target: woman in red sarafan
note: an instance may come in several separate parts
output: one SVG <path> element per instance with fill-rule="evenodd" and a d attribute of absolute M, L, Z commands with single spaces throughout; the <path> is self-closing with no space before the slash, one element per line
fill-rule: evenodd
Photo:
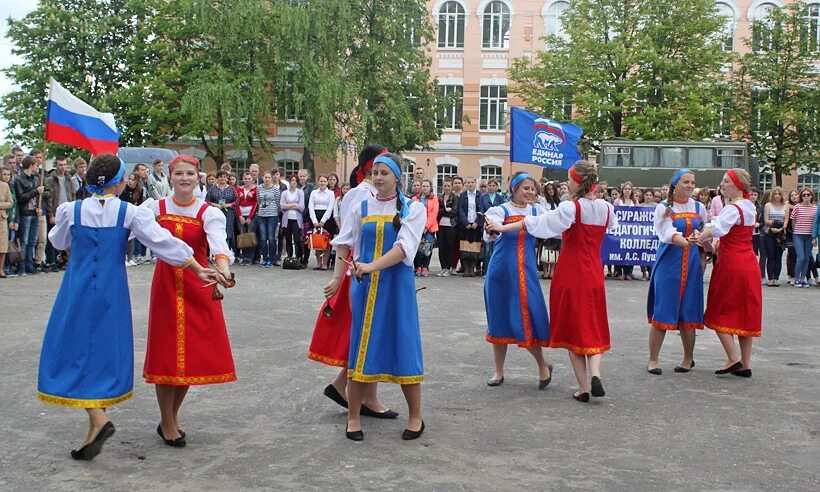
<path fill-rule="evenodd" d="M 219 293 L 215 288 L 202 288 L 203 284 L 195 275 L 159 260 L 154 273 L 151 293 L 146 357 L 143 376 L 147 383 L 155 384 L 161 417 L 157 432 L 169 446 L 183 447 L 187 444 L 179 422 L 179 410 L 190 385 L 203 385 L 235 381 L 236 375 Z M 183 155 L 175 158 L 169 165 L 174 195 L 151 204 L 159 224 L 194 249 L 194 258 L 201 265 L 207 265 L 209 249 L 221 274 L 221 284 L 231 287 L 229 268 L 233 256 L 226 242 L 224 214 L 193 195 L 198 175 L 198 162 L 195 158 Z"/>

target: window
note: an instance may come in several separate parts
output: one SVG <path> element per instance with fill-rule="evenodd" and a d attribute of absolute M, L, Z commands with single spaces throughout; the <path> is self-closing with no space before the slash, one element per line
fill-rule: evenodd
<path fill-rule="evenodd" d="M 745 168 L 745 153 L 743 149 L 735 148 L 717 148 L 717 167 L 725 169 L 738 168 Z"/>
<path fill-rule="evenodd" d="M 685 161 L 685 149 L 678 147 L 662 147 L 660 150 L 660 167 L 671 168 L 677 168 L 684 167 Z"/>
<path fill-rule="evenodd" d="M 564 1 L 555 1 L 547 8 L 545 16 L 545 26 L 547 35 L 555 35 L 567 41 L 568 37 L 564 30 L 564 27 L 560 18 L 564 11 L 569 7 L 569 3 Z"/>
<path fill-rule="evenodd" d="M 507 86 L 482 86 L 480 94 L 480 130 L 504 130 L 506 125 Z"/>
<path fill-rule="evenodd" d="M 805 48 L 810 53 L 816 53 L 820 52 L 820 3 L 813 3 L 808 6 L 806 12 L 806 31 Z"/>
<path fill-rule="evenodd" d="M 773 189 L 773 172 L 765 170 L 761 170 L 759 177 L 760 181 L 761 191 L 765 192 L 765 191 Z"/>
<path fill-rule="evenodd" d="M 733 51 L 734 45 L 734 11 L 727 3 L 719 3 L 716 5 L 718 13 L 724 20 L 724 25 L 722 31 L 723 39 L 722 44 L 723 50 L 729 52 Z"/>
<path fill-rule="evenodd" d="M 292 160 L 278 160 L 277 165 L 284 170 L 284 174 L 281 178 L 288 180 L 292 174 L 298 173 L 299 167 L 299 162 Z"/>
<path fill-rule="evenodd" d="M 405 158 L 401 164 L 402 178 L 402 182 L 407 189 L 411 189 L 414 178 L 414 174 L 415 162 L 409 159 Z"/>
<path fill-rule="evenodd" d="M 658 149 L 653 147 L 636 147 L 632 149 L 632 166 L 637 167 L 657 167 L 658 153 Z"/>
<path fill-rule="evenodd" d="M 772 3 L 763 3 L 756 7 L 754 11 L 750 13 L 749 17 L 752 22 L 752 47 L 754 51 L 765 51 L 769 49 L 771 44 L 771 33 L 769 32 L 771 28 L 771 20 L 767 18 L 770 11 L 778 7 Z"/>
<path fill-rule="evenodd" d="M 438 18 L 438 48 L 464 48 L 465 15 L 465 11 L 462 5 L 454 1 L 448 1 L 441 7 Z"/>
<path fill-rule="evenodd" d="M 750 129 L 754 132 L 759 134 L 766 132 L 768 128 L 763 109 L 765 103 L 769 97 L 768 91 L 756 89 L 752 89 L 751 94 L 751 106 L 752 112 L 750 124 Z"/>
<path fill-rule="evenodd" d="M 812 173 L 804 174 L 798 177 L 798 188 L 807 187 L 811 188 L 812 190 L 816 192 L 820 191 L 820 174 Z"/>
<path fill-rule="evenodd" d="M 714 168 L 714 150 L 709 148 L 688 148 L 688 167 L 701 169 L 706 168 Z"/>
<path fill-rule="evenodd" d="M 437 166 L 436 171 L 437 171 L 436 182 L 437 192 L 441 192 L 445 178 L 452 178 L 457 175 L 457 167 L 453 165 L 449 164 L 442 164 Z"/>
<path fill-rule="evenodd" d="M 603 165 L 606 167 L 627 167 L 631 166 L 631 148 L 627 147 L 604 147 L 604 154 Z"/>
<path fill-rule="evenodd" d="M 483 13 L 482 20 L 482 48 L 508 49 L 509 44 L 509 33 L 511 18 L 509 7 L 504 3 L 500 1 L 492 1 L 486 7 Z"/>
<path fill-rule="evenodd" d="M 245 158 L 229 158 L 228 161 L 230 163 L 233 175 L 237 177 L 238 183 L 241 183 L 243 174 L 248 168 L 247 162 Z"/>
<path fill-rule="evenodd" d="M 500 187 L 502 183 L 502 168 L 498 166 L 492 165 L 485 165 L 481 167 L 481 174 L 480 181 L 488 182 L 489 178 L 495 178 L 498 182 Z"/>
<path fill-rule="evenodd" d="M 732 133 L 732 104 L 731 100 L 726 100 L 719 104 L 714 125 L 714 132 L 716 136 L 729 137 Z"/>
<path fill-rule="evenodd" d="M 439 91 L 441 98 L 448 98 L 452 99 L 452 103 L 447 107 L 437 123 L 439 127 L 447 129 L 459 129 L 462 127 L 463 111 L 463 86 L 455 85 L 439 85 Z"/>

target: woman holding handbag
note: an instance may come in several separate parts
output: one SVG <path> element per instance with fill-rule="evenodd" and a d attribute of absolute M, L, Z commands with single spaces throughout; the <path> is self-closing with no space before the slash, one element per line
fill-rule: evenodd
<path fill-rule="evenodd" d="M 767 258 L 766 264 L 767 286 L 772 287 L 778 287 L 782 266 L 782 259 L 785 242 L 786 230 L 789 224 L 788 206 L 785 202 L 782 188 L 778 186 L 773 189 L 769 197 L 769 201 L 763 207 L 763 221 L 762 232 L 765 246 L 764 250 Z"/>
<path fill-rule="evenodd" d="M 425 179 L 422 182 L 420 195 L 412 197 L 413 200 L 420 203 L 425 206 L 426 214 L 426 223 L 419 248 L 414 261 L 415 270 L 416 276 L 428 277 L 429 268 L 435 236 L 439 229 L 437 220 L 439 211 L 439 201 L 437 196 L 433 192 L 433 186 L 430 180 Z"/>
<path fill-rule="evenodd" d="M 441 270 L 436 276 L 443 277 L 449 277 L 453 274 L 455 253 L 457 247 L 458 227 L 458 195 L 453 192 L 453 181 L 446 178 L 443 182 L 443 192 L 439 199 L 439 217 L 438 221 L 439 229 L 437 236 L 439 255 Z"/>
<path fill-rule="evenodd" d="M 302 234 L 303 218 L 303 212 L 305 207 L 304 192 L 298 186 L 299 180 L 297 174 L 292 174 L 289 179 L 290 187 L 281 193 L 281 209 L 283 212 L 282 227 L 285 231 L 286 248 L 288 257 L 298 259 L 302 258 L 303 248 Z"/>
<path fill-rule="evenodd" d="M 318 188 L 311 192 L 308 202 L 309 217 L 314 228 L 313 234 L 317 234 L 328 239 L 337 233 L 336 223 L 333 217 L 333 211 L 336 197 L 333 191 L 328 188 L 328 177 L 325 175 L 319 175 L 317 179 Z M 316 253 L 317 263 L 315 270 L 327 271 L 330 257 L 329 241 L 321 241 L 323 247 L 319 249 L 314 248 Z"/>
<path fill-rule="evenodd" d="M 239 261 L 239 265 L 249 265 L 253 263 L 255 249 L 258 242 L 254 228 L 252 226 L 252 221 L 258 210 L 258 193 L 256 181 L 249 171 L 244 173 L 243 178 L 243 186 L 238 189 L 238 205 L 236 208 L 236 215 L 241 229 L 241 233 L 237 239 L 237 246 L 239 249 L 241 257 Z"/>
<path fill-rule="evenodd" d="M 9 210 L 13 209 L 15 204 L 12 195 L 11 189 L 8 183 L 10 179 L 10 170 L 3 167 L 0 171 L 0 279 L 7 278 L 4 270 L 6 254 L 9 250 L 9 230 L 8 223 L 10 214 Z"/>

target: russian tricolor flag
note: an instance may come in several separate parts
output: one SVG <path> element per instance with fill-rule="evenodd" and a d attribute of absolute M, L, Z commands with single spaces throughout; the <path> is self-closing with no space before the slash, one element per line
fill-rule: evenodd
<path fill-rule="evenodd" d="M 50 84 L 46 120 L 45 140 L 77 147 L 87 150 L 94 155 L 105 153 L 117 154 L 120 133 L 116 126 L 113 113 L 101 113 L 73 95 L 55 80 L 51 77 Z"/>

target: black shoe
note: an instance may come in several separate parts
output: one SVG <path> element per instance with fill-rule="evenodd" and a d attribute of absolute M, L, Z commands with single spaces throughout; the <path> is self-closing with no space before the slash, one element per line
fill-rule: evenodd
<path fill-rule="evenodd" d="M 575 394 L 573 394 L 573 398 L 580 402 L 588 402 L 590 398 L 590 394 L 585 392 L 581 393 Z"/>
<path fill-rule="evenodd" d="M 687 373 L 692 369 L 695 367 L 695 361 L 693 360 L 689 368 L 685 368 L 681 366 L 677 366 L 674 368 L 674 372 L 679 373 Z"/>
<path fill-rule="evenodd" d="M 547 364 L 550 371 L 550 376 L 547 378 L 543 380 L 539 380 L 538 389 L 541 390 L 545 389 L 551 382 L 553 373 L 553 367 L 551 364 Z"/>
<path fill-rule="evenodd" d="M 354 431 L 352 432 L 347 430 L 347 425 L 346 427 L 346 437 L 351 440 L 356 441 L 363 441 L 364 437 L 363 431 L 362 430 Z"/>
<path fill-rule="evenodd" d="M 360 415 L 365 416 L 383 419 L 395 419 L 400 415 L 394 411 L 389 409 L 383 412 L 377 412 L 362 404 L 360 410 Z"/>
<path fill-rule="evenodd" d="M 743 368 L 742 363 L 739 361 L 724 369 L 719 369 L 715 371 L 715 374 L 719 375 L 726 374 L 741 370 Z"/>
<path fill-rule="evenodd" d="M 493 387 L 499 386 L 504 382 L 504 378 L 503 376 L 499 379 L 490 379 L 487 381 L 487 385 Z"/>
<path fill-rule="evenodd" d="M 348 409 L 348 404 L 345 399 L 332 384 L 328 384 L 325 388 L 323 392 L 325 396 L 326 396 L 344 408 Z"/>
<path fill-rule="evenodd" d="M 650 374 L 655 375 L 662 375 L 663 372 L 661 368 L 657 367 L 659 368 L 655 368 L 651 369 L 647 368 L 647 372 Z"/>
<path fill-rule="evenodd" d="M 158 433 L 163 440 L 165 444 L 172 447 L 181 448 L 186 447 L 187 443 L 186 439 L 182 436 L 173 440 L 165 438 L 160 427 L 158 427 Z"/>
<path fill-rule="evenodd" d="M 591 395 L 594 397 L 604 397 L 606 394 L 602 385 L 600 378 L 594 375 L 591 379 Z"/>
<path fill-rule="evenodd" d="M 71 458 L 78 460 L 91 460 L 101 452 L 103 443 L 115 433 L 115 428 L 109 420 L 101 429 L 92 442 L 77 450 L 71 450 Z"/>
<path fill-rule="evenodd" d="M 164 436 L 161 429 L 161 425 L 159 424 L 158 423 L 157 430 L 158 435 L 164 439 Z M 186 436 L 185 432 L 179 429 L 177 429 L 178 432 L 182 438 L 185 438 Z"/>
<path fill-rule="evenodd" d="M 742 369 L 730 372 L 732 373 L 730 374 L 737 376 L 746 378 L 750 378 L 752 377 L 752 373 L 751 369 L 746 368 L 748 369 Z"/>
<path fill-rule="evenodd" d="M 421 428 L 417 431 L 410 431 L 409 429 L 405 429 L 402 434 L 402 440 L 415 440 L 421 436 L 425 429 L 425 424 L 422 420 Z"/>

